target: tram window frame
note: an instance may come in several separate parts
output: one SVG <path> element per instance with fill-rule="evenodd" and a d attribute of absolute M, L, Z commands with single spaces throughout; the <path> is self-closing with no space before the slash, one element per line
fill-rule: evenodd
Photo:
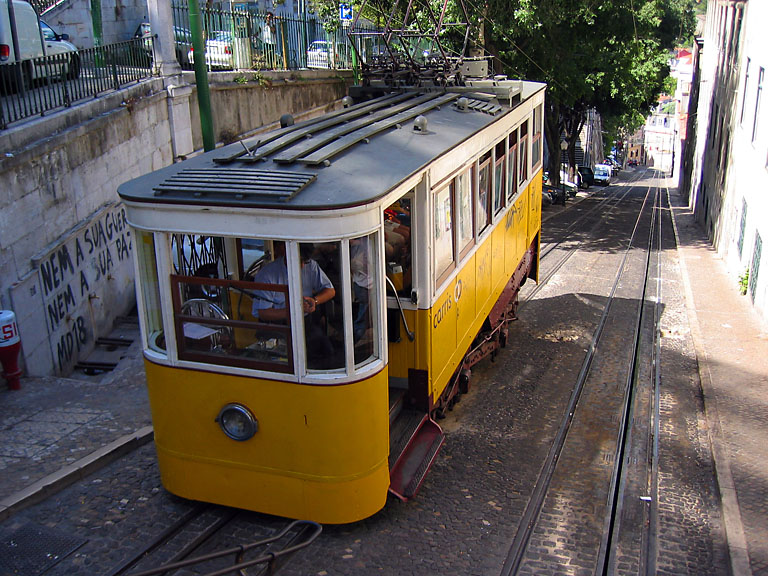
<path fill-rule="evenodd" d="M 492 220 L 492 212 L 491 207 L 492 197 L 492 172 L 491 167 L 492 155 L 490 150 L 478 159 L 477 170 L 477 183 L 476 188 L 477 192 L 476 213 L 476 229 L 478 238 L 489 229 Z M 485 189 L 483 189 L 483 183 L 485 173 Z"/>
<path fill-rule="evenodd" d="M 456 232 L 458 247 L 458 260 L 461 261 L 466 257 L 475 244 L 475 227 L 474 198 L 475 166 L 472 165 L 455 176 L 456 216 L 457 221 Z M 466 197 L 466 202 L 462 201 Z"/>
<path fill-rule="evenodd" d="M 493 188 L 493 209 L 494 217 L 498 215 L 505 207 L 506 193 L 506 188 L 505 184 L 506 178 L 505 162 L 506 156 L 505 151 L 506 145 L 505 140 L 502 140 L 494 146 L 494 165 Z"/>
<path fill-rule="evenodd" d="M 518 183 L 517 179 L 518 169 L 518 130 L 514 129 L 509 135 L 507 139 L 509 143 L 508 148 L 508 162 L 507 166 L 508 170 L 508 181 L 509 185 L 508 192 L 508 201 L 511 202 L 518 192 Z"/>
<path fill-rule="evenodd" d="M 311 313 L 300 314 L 304 345 L 303 361 L 307 374 L 311 375 L 347 372 L 347 337 L 345 325 L 348 314 L 345 304 L 345 293 L 346 287 L 344 265 L 343 240 L 330 240 L 328 241 L 298 241 L 299 258 L 298 262 L 299 268 L 298 283 L 302 306 L 305 299 L 313 300 L 317 309 Z M 303 283 L 305 277 L 302 272 L 307 264 L 313 261 L 317 270 L 327 277 L 334 289 L 333 297 L 318 306 L 316 295 L 305 295 Z M 341 335 L 341 342 L 333 342 L 332 334 Z M 326 363 L 335 360 L 341 361 L 334 365 Z M 336 311 L 337 307 L 342 311 L 339 315 Z M 307 320 L 313 320 L 313 324 L 307 324 Z M 323 346 L 327 347 L 326 351 L 321 350 Z M 313 353 L 310 348 L 316 349 Z"/>
<path fill-rule="evenodd" d="M 216 318 L 182 313 L 183 305 L 196 299 L 184 300 L 182 294 L 183 290 L 182 285 L 199 285 L 202 292 L 206 292 L 205 287 L 219 287 L 223 298 L 229 298 L 232 289 L 248 294 L 256 290 L 272 292 L 284 292 L 286 311 L 290 319 L 291 302 L 289 286 L 251 282 L 239 280 L 208 278 L 170 274 L 172 308 L 177 345 L 178 359 L 204 363 L 253 369 L 288 374 L 295 374 L 292 331 L 291 323 L 281 324 L 229 318 L 232 307 L 231 301 L 228 307 L 218 307 L 225 312 L 226 318 Z M 237 340 L 236 330 L 241 329 L 272 335 L 265 344 L 279 336 L 283 335 L 285 342 L 285 362 L 270 362 L 227 353 L 215 352 L 213 346 L 207 351 L 203 349 L 194 349 L 184 329 L 185 323 L 205 327 L 211 332 L 203 331 L 203 337 L 214 337 L 216 332 L 223 336 L 229 330 L 229 340 Z M 200 297 L 198 300 L 215 303 Z M 203 339 L 191 337 L 198 340 Z"/>
<path fill-rule="evenodd" d="M 448 183 L 434 190 L 432 195 L 433 207 L 433 263 L 435 274 L 435 287 L 440 286 L 456 268 L 456 246 L 455 205 L 455 180 L 451 179 Z M 440 245 L 450 248 L 450 254 L 443 254 L 441 260 Z M 449 242 L 439 240 L 447 235 Z M 447 198 L 440 198 L 447 192 Z M 451 212 L 446 216 L 445 209 Z"/>
<path fill-rule="evenodd" d="M 519 167 L 520 169 L 518 175 L 519 179 L 518 186 L 522 186 L 528 179 L 528 119 L 520 125 L 519 134 Z"/>
<path fill-rule="evenodd" d="M 351 331 L 346 334 L 347 341 L 351 343 L 352 353 L 348 354 L 347 369 L 359 374 L 372 364 L 380 360 L 382 356 L 381 345 L 382 319 L 380 315 L 381 304 L 380 272 L 383 268 L 380 264 L 380 233 L 376 231 L 366 235 L 350 238 L 346 243 L 350 255 L 344 259 L 348 262 L 348 280 L 344 282 L 344 286 L 350 286 L 349 295 L 349 314 Z M 359 322 L 363 321 L 364 312 L 360 299 L 367 297 L 367 321 L 369 325 L 363 332 L 363 337 L 358 338 Z M 368 246 L 361 249 L 365 251 L 365 259 L 361 258 L 355 243 L 362 240 L 367 241 Z M 366 288 L 356 281 L 359 274 L 368 275 L 367 282 L 370 286 Z M 343 305 L 347 305 L 347 298 L 345 293 Z M 358 305 L 357 311 L 353 308 L 354 304 Z M 366 271 L 362 271 L 362 266 L 367 267 Z"/>
<path fill-rule="evenodd" d="M 413 248 L 414 244 L 413 228 L 417 218 L 414 188 L 384 209 L 383 214 L 384 235 L 382 239 L 386 269 L 386 276 L 392 281 L 399 296 L 410 301 L 412 291 L 414 287 L 414 281 L 413 277 L 415 253 Z M 387 219 L 387 210 L 393 210 L 394 206 L 406 202 L 409 220 L 407 225 L 399 221 L 395 227 L 396 216 L 392 219 Z M 393 258 L 396 246 L 390 242 L 393 234 L 401 235 L 400 227 L 407 228 L 407 239 L 403 236 L 405 250 L 403 254 L 399 254 L 397 259 Z M 391 247 L 392 253 L 388 253 Z"/>
<path fill-rule="evenodd" d="M 160 280 L 158 269 L 156 246 L 157 245 L 154 233 L 136 229 L 135 233 L 137 240 L 137 272 L 140 279 L 139 286 L 140 313 L 144 330 L 145 348 L 167 356 L 168 352 L 165 338 Z"/>
<path fill-rule="evenodd" d="M 534 106 L 532 119 L 533 127 L 533 132 L 531 144 L 531 156 L 532 172 L 536 171 L 540 165 L 542 160 L 541 147 L 542 124 L 541 124 L 543 108 L 542 105 Z"/>

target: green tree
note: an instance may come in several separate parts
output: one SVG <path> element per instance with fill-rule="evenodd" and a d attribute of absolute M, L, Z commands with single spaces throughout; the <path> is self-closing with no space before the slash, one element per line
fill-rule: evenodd
<path fill-rule="evenodd" d="M 496 56 L 506 72 L 513 76 L 548 82 L 548 95 L 545 119 L 545 132 L 549 149 L 549 172 L 556 179 L 559 172 L 561 134 L 567 138 L 570 163 L 574 164 L 575 144 L 589 109 L 594 108 L 600 113 L 606 128 L 615 135 L 621 129 L 631 132 L 641 123 L 656 100 L 669 73 L 667 63 L 670 51 L 680 39 L 689 36 L 694 26 L 693 0 L 627 0 L 620 2 L 607 0 L 488 0 L 487 9 L 475 5 L 475 13 L 493 14 L 490 29 L 486 31 L 485 47 Z"/>

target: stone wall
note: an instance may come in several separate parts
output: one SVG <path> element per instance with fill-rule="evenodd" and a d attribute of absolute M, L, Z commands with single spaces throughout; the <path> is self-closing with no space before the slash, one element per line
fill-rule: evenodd
<path fill-rule="evenodd" d="M 163 82 L 157 78 L 110 97 L 114 106 L 110 108 L 104 100 L 97 100 L 0 132 L 0 307 L 16 312 L 26 372 L 31 375 L 66 374 L 92 351 L 96 339 L 109 335 L 115 318 L 127 313 L 134 305 L 132 240 L 116 190 L 120 183 L 168 165 L 202 146 L 194 87 L 185 86 L 180 78 L 174 87 L 163 88 Z M 235 74 L 212 75 L 211 94 L 216 136 L 228 141 L 277 123 L 283 113 L 293 113 L 298 119 L 334 108 L 345 93 L 349 78 L 315 72 L 273 74 L 250 82 Z"/>

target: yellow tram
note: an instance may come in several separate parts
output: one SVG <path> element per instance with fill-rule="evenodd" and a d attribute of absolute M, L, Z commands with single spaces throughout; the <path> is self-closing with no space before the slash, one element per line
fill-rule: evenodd
<path fill-rule="evenodd" d="M 393 92 L 193 158 L 126 183 L 118 189 L 135 234 L 137 287 L 147 378 L 160 471 L 165 488 L 182 497 L 325 523 L 348 523 L 371 516 L 384 506 L 389 492 L 404 500 L 414 495 L 444 440 L 436 419 L 467 385 L 468 368 L 503 343 L 521 284 L 538 275 L 544 84 L 498 79 L 455 88 Z"/>

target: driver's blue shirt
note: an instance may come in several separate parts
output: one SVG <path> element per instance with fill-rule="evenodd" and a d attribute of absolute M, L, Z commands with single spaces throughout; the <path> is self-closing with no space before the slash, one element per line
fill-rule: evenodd
<path fill-rule="evenodd" d="M 301 271 L 302 296 L 312 297 L 326 288 L 333 288 L 332 283 L 316 261 L 310 259 L 303 264 Z M 287 264 L 284 257 L 280 257 L 261 268 L 255 276 L 253 281 L 257 283 L 287 286 L 288 282 Z M 259 310 L 275 308 L 280 309 L 285 308 L 285 292 L 257 290 L 253 292 L 253 303 L 252 312 L 254 317 L 259 318 Z"/>

